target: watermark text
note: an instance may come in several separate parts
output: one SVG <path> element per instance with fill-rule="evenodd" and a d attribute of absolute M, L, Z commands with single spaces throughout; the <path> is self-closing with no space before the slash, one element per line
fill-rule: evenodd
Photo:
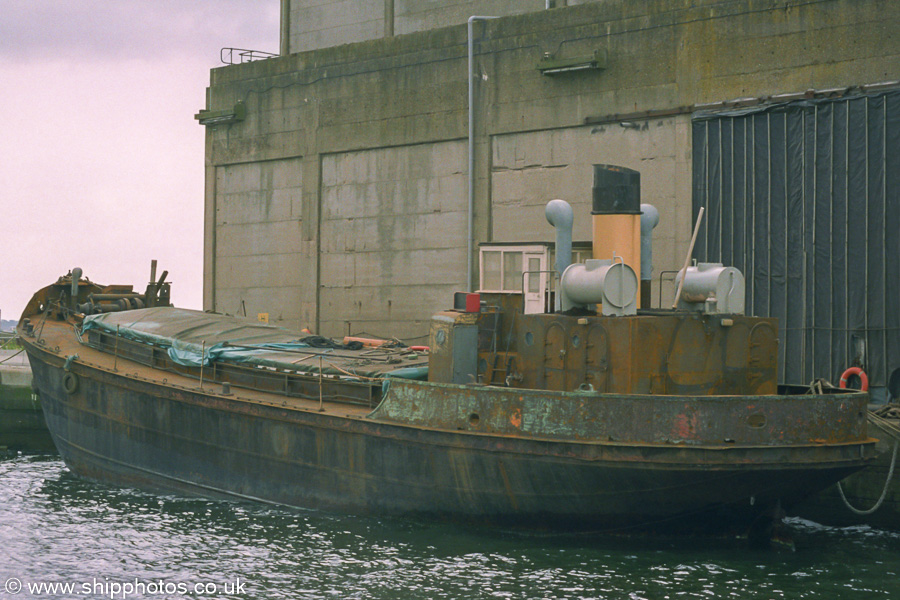
<path fill-rule="evenodd" d="M 147 580 L 136 578 L 125 581 L 118 581 L 107 578 L 93 578 L 89 581 L 24 581 L 17 577 L 6 577 L 0 589 L 10 595 L 35 596 L 59 596 L 63 597 L 82 596 L 96 598 L 108 598 L 112 600 L 126 600 L 130 598 L 160 596 L 168 598 L 187 597 L 197 598 L 246 593 L 246 580 L 239 577 L 232 581 L 223 582 L 201 581 L 194 582 L 155 580 Z"/>

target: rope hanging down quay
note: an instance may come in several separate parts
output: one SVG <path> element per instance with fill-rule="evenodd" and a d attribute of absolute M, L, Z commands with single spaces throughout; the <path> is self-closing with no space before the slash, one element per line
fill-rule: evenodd
<path fill-rule="evenodd" d="M 891 464 L 885 483 L 883 490 L 877 502 L 872 508 L 865 510 L 861 510 L 854 507 L 850 504 L 845 495 L 842 488 L 841 482 L 838 482 L 838 490 L 841 498 L 847 508 L 856 515 L 864 516 L 872 514 L 880 508 L 886 497 L 890 482 L 892 480 L 898 452 L 898 447 L 900 447 L 900 442 L 895 442 Z"/>
<path fill-rule="evenodd" d="M 889 435 L 895 439 L 892 457 L 889 469 L 882 492 L 875 505 L 868 509 L 864 510 L 859 509 L 851 505 L 847 499 L 842 488 L 841 481 L 837 485 L 839 494 L 843 502 L 848 509 L 856 515 L 865 516 L 872 514 L 881 507 L 887 495 L 894 474 L 898 452 L 900 448 L 900 429 L 889 421 L 883 418 L 875 412 L 869 411 L 869 420 Z"/>

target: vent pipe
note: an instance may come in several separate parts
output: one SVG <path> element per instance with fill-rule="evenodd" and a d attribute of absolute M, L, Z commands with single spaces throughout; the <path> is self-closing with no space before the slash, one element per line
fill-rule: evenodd
<path fill-rule="evenodd" d="M 71 271 L 71 282 L 70 289 L 69 308 L 75 310 L 77 303 L 79 286 L 79 282 L 83 272 L 81 268 L 77 267 Z"/>
<path fill-rule="evenodd" d="M 572 247 L 573 209 L 569 203 L 561 199 L 554 199 L 546 204 L 545 213 L 547 220 L 556 230 L 556 240 L 555 249 L 556 253 L 555 268 L 561 281 L 563 273 L 572 261 Z M 555 306 L 556 311 L 561 310 L 561 295 L 556 293 Z"/>
<path fill-rule="evenodd" d="M 659 222 L 659 212 L 653 205 L 645 203 L 640 204 L 641 214 L 640 222 L 641 236 L 641 257 L 640 286 L 641 306 L 645 308 L 649 307 L 651 303 L 652 259 L 652 232 Z"/>

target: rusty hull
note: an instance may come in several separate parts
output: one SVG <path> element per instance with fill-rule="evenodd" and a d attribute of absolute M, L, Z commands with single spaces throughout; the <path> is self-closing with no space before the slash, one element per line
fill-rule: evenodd
<path fill-rule="evenodd" d="M 739 315 L 704 315 L 682 312 L 662 315 L 642 315 L 630 318 L 608 317 L 589 317 L 575 318 L 551 314 L 521 315 L 516 333 L 522 376 L 521 387 L 566 391 L 572 391 L 585 384 L 602 393 L 639 394 L 739 395 L 772 394 L 776 392 L 777 325 L 775 320 Z"/>
<path fill-rule="evenodd" d="M 647 316 L 618 320 L 542 315 L 495 320 L 493 331 L 469 335 L 482 317 L 464 317 L 467 334 L 457 338 L 503 356 L 502 386 L 389 380 L 384 386 L 343 377 L 315 379 L 260 367 L 253 374 L 229 368 L 204 372 L 160 370 L 166 359 L 156 349 L 104 338 L 93 347 L 76 333 L 76 317 L 56 300 L 70 282 L 61 281 L 37 294 L 18 331 L 33 369 L 33 379 L 54 443 L 69 468 L 77 475 L 114 484 L 163 491 L 363 514 L 413 516 L 509 526 L 594 531 L 637 531 L 741 533 L 763 529 L 786 507 L 867 465 L 874 442 L 866 435 L 865 393 L 806 396 L 716 392 L 758 378 L 756 389 L 767 389 L 770 324 L 766 320 L 723 322 L 687 314 L 670 315 L 654 326 Z M 687 362 L 661 358 L 665 343 L 644 354 L 638 350 L 642 340 L 668 337 L 672 348 L 687 348 L 701 339 L 713 340 L 716 349 Z M 572 392 L 569 388 L 590 382 L 594 391 Z M 522 359 L 534 351 L 541 361 L 531 366 Z M 643 386 L 649 389 L 625 394 L 617 388 Z M 452 315 L 441 326 L 452 326 L 459 321 Z M 561 389 L 522 389 L 547 384 Z"/>
<path fill-rule="evenodd" d="M 436 315 L 432 321 L 430 370 L 429 381 L 450 381 L 443 375 L 450 370 L 454 352 L 442 339 L 452 343 L 451 329 L 470 324 L 476 317 L 480 327 L 478 344 L 479 362 L 477 380 L 483 383 L 509 385 L 515 388 L 572 391 L 585 387 L 599 393 L 681 395 L 738 395 L 775 394 L 777 389 L 777 321 L 773 319 L 735 315 L 708 315 L 685 311 L 645 312 L 635 317 L 572 316 L 563 314 L 522 314 L 490 296 L 488 302 L 500 303 L 503 308 L 478 315 L 449 311 Z"/>
<path fill-rule="evenodd" d="M 576 529 L 582 531 L 639 531 L 742 533 L 771 520 L 778 510 L 864 466 L 872 445 L 856 415 L 865 401 L 864 393 L 790 399 L 767 398 L 705 398 L 694 408 L 690 398 L 621 397 L 392 380 L 377 410 L 328 399 L 321 412 L 315 400 L 241 388 L 226 396 L 219 384 L 201 383 L 187 374 L 166 372 L 77 343 L 70 322 L 46 321 L 41 340 L 23 336 L 49 428 L 61 455 L 72 472 L 95 480 L 147 489 L 365 514 L 413 516 L 533 528 Z M 823 420 L 838 443 L 811 438 Z M 78 377 L 77 390 L 67 391 L 64 382 L 68 373 Z M 800 414 L 806 400 L 815 413 Z"/>
<path fill-rule="evenodd" d="M 481 429 L 471 421 L 472 408 L 489 397 L 464 387 L 394 381 L 382 406 L 368 417 L 361 409 L 329 402 L 321 413 L 313 402 L 258 393 L 224 396 L 217 390 L 201 390 L 196 381 L 169 374 L 167 382 L 147 377 L 148 369 L 120 359 L 118 373 L 91 349 L 79 350 L 80 358 L 64 366 L 74 347 L 46 349 L 28 345 L 36 382 L 52 436 L 67 466 L 78 476 L 145 489 L 365 514 L 413 516 L 534 528 L 576 529 L 582 531 L 747 532 L 758 520 L 768 523 L 779 504 L 786 506 L 863 466 L 869 442 L 752 445 L 746 444 L 635 443 L 575 439 L 571 433 L 554 433 L 549 413 L 531 413 L 528 394 L 515 406 L 514 391 L 502 390 L 509 412 L 482 410 Z M 392 419 L 390 413 L 401 405 L 418 402 L 428 405 L 432 400 L 446 412 L 455 401 L 459 419 L 430 428 L 419 419 Z M 542 434 L 516 435 L 488 430 L 503 418 L 514 429 L 521 407 L 521 428 L 537 428 Z M 67 372 L 76 374 L 81 382 L 75 393 L 67 393 L 62 380 Z M 569 411 L 575 421 L 580 411 Z"/>
<path fill-rule="evenodd" d="M 566 392 L 548 394 L 541 390 L 514 389 L 480 385 L 457 385 L 395 380 L 390 382 L 388 393 L 370 417 L 408 425 L 486 434 L 560 440 L 678 446 L 704 446 L 724 451 L 740 447 L 818 447 L 830 444 L 867 444 L 867 393 L 844 390 L 828 395 L 696 396 L 626 395 Z"/>

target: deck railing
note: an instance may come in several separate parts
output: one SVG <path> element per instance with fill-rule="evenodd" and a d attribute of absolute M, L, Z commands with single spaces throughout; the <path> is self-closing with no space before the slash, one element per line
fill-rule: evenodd
<path fill-rule="evenodd" d="M 278 54 L 255 50 L 225 47 L 220 50 L 220 58 L 222 63 L 231 65 L 268 59 L 279 56 Z"/>

